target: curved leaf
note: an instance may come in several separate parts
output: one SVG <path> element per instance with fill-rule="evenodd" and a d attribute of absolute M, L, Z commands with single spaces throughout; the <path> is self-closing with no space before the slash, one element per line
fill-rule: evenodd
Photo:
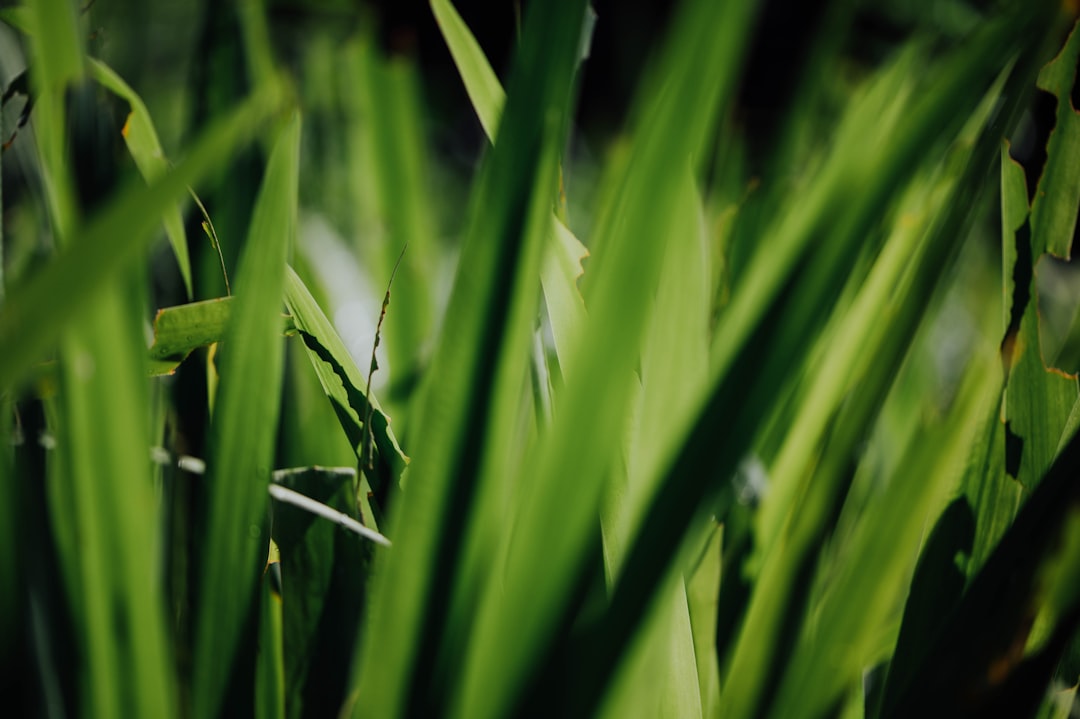
<path fill-rule="evenodd" d="M 90 59 L 90 72 L 95 79 L 119 97 L 128 102 L 131 109 L 123 129 L 123 137 L 130 153 L 144 179 L 148 182 L 155 181 L 168 171 L 169 166 L 148 110 L 140 97 L 122 78 L 100 60 Z M 192 282 L 186 235 L 179 205 L 175 205 L 165 210 L 163 220 L 184 284 L 188 297 L 192 297 Z"/>

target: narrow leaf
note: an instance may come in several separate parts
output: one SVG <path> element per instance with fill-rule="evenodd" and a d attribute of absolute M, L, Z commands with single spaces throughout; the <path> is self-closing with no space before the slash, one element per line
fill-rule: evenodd
<path fill-rule="evenodd" d="M 193 705 L 195 715 L 210 716 L 218 714 L 238 651 L 248 660 L 248 648 L 239 645 L 251 609 L 259 604 L 254 589 L 265 564 L 269 541 L 265 517 L 269 499 L 267 494 L 280 401 L 284 347 L 280 332 L 279 307 L 283 293 L 287 255 L 296 233 L 300 119 L 295 113 L 277 137 L 254 211 L 237 278 L 237 300 L 219 359 L 220 383 L 215 407 L 208 467 L 208 517 L 202 555 L 202 579 L 197 608 L 194 654 Z"/>
<path fill-rule="evenodd" d="M 373 491 L 380 502 L 384 503 L 392 487 L 396 487 L 409 461 L 402 451 L 390 426 L 390 419 L 383 413 L 376 398 L 368 392 L 363 376 L 332 325 L 292 267 L 287 270 L 285 289 L 285 301 L 324 391 L 331 402 L 343 429 L 359 460 L 363 454 L 364 434 L 363 420 L 367 413 L 369 400 L 373 409 L 371 416 L 371 431 L 377 454 L 373 469 L 366 472 Z"/>
<path fill-rule="evenodd" d="M 168 171 L 169 166 L 148 110 L 140 97 L 122 78 L 100 60 L 90 59 L 91 75 L 100 83 L 129 104 L 130 112 L 123 130 L 123 136 L 129 151 L 139 171 L 148 183 L 155 181 Z M 190 262 L 188 255 L 187 240 L 179 205 L 174 205 L 163 213 L 163 222 L 189 298 L 193 295 Z"/>
<path fill-rule="evenodd" d="M 1047 159 L 1037 187 L 1032 207 L 1032 233 L 1037 253 L 1048 252 L 1065 259 L 1069 259 L 1080 206 L 1080 146 L 1080 112 L 1071 104 L 1080 53 L 1080 20 L 1074 26 L 1062 50 L 1039 74 L 1037 84 L 1039 88 L 1053 94 L 1056 99 L 1056 124 L 1046 145 Z"/>
<path fill-rule="evenodd" d="M 581 263 L 589 251 L 554 213 L 550 235 L 546 243 L 541 270 L 541 283 L 557 354 L 563 364 L 567 361 L 584 321 L 585 307 L 576 283 L 584 271 Z M 505 98 L 505 93 L 479 45 L 449 0 L 431 0 L 431 6 L 473 106 L 489 140 L 495 142 Z"/>

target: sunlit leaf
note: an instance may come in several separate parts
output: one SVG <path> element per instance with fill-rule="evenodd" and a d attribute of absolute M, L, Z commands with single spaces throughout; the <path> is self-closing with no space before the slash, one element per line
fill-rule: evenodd
<path fill-rule="evenodd" d="M 363 420 L 367 415 L 368 401 L 374 406 L 371 431 L 378 454 L 373 469 L 367 473 L 373 490 L 382 505 L 393 487 L 398 484 L 409 460 L 402 451 L 390 426 L 390 420 L 382 411 L 377 401 L 367 390 L 365 379 L 330 322 L 294 270 L 290 267 L 287 272 L 285 288 L 285 302 L 291 313 L 300 338 L 306 348 L 308 357 L 359 460 L 363 452 L 364 434 Z"/>
<path fill-rule="evenodd" d="M 149 113 L 143 101 L 120 76 L 100 60 L 91 60 L 89 66 L 93 77 L 112 92 L 129 103 L 130 111 L 123 129 L 123 136 L 128 149 L 140 172 L 147 182 L 153 182 L 167 172 L 169 164 L 165 156 Z M 192 282 L 186 235 L 179 205 L 165 211 L 163 220 L 188 296 L 192 297 Z"/>
<path fill-rule="evenodd" d="M 561 362 L 566 362 L 583 324 L 585 309 L 576 281 L 584 272 L 581 262 L 589 252 L 559 218 L 553 215 L 550 236 L 546 242 L 541 269 L 541 283 L 556 350 Z M 495 142 L 505 99 L 505 93 L 479 45 L 449 0 L 431 0 L 431 7 L 456 64 L 474 108 L 489 140 Z"/>
<path fill-rule="evenodd" d="M 1032 236 L 1036 253 L 1048 252 L 1065 259 L 1069 258 L 1080 205 L 1080 164 L 1075 160 L 1080 154 L 1080 115 L 1072 103 L 1073 89 L 1077 72 L 1077 61 L 1080 56 L 1080 21 L 1073 28 L 1065 45 L 1057 56 L 1043 68 L 1038 77 L 1037 86 L 1056 97 L 1056 124 L 1047 144 L 1047 160 L 1037 186 L 1031 211 Z"/>
<path fill-rule="evenodd" d="M 236 655 L 252 661 L 251 647 L 241 645 L 244 627 L 258 601 L 255 589 L 265 564 L 270 537 L 266 527 L 267 493 L 280 403 L 284 350 L 280 329 L 280 305 L 284 289 L 286 261 L 296 234 L 300 119 L 296 112 L 278 134 L 253 215 L 236 282 L 237 300 L 221 350 L 219 395 L 216 402 L 208 463 L 208 513 L 206 534 L 202 539 L 202 575 L 196 622 L 193 704 L 198 715 L 216 715 L 225 695 Z"/>
<path fill-rule="evenodd" d="M 149 349 L 149 357 L 153 361 L 152 374 L 169 374 L 195 349 L 223 340 L 235 300 L 231 297 L 213 299 L 160 309 L 156 313 L 153 323 L 154 340 Z M 295 334 L 296 329 L 292 316 L 286 315 L 282 319 L 283 332 L 287 335 Z"/>

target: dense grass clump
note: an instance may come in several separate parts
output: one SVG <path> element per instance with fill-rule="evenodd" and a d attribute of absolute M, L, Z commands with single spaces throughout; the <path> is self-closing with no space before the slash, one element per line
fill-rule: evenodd
<path fill-rule="evenodd" d="M 532 1 L 506 28 L 513 55 L 502 78 L 450 0 L 432 0 L 423 21 L 441 36 L 437 50 L 409 43 L 377 9 L 342 3 L 243 2 L 182 12 L 151 2 L 142 18 L 124 3 L 34 0 L 0 12 L 4 134 L 0 298 L 0 640 L 2 713 L 21 716 L 746 717 L 1070 716 L 1080 676 L 1079 292 L 1069 260 L 1080 204 L 1079 38 L 1075 2 L 826 3 L 794 38 L 780 2 L 682 0 L 626 84 L 634 96 L 615 126 L 579 101 L 581 85 L 613 45 L 603 7 L 580 0 Z M 462 163 L 453 103 L 475 112 L 464 124 L 485 136 L 477 164 Z M 446 68 L 418 62 L 445 50 Z"/>

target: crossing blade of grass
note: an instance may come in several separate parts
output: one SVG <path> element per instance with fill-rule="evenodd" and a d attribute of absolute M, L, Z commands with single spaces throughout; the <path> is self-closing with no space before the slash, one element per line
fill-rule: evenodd
<path fill-rule="evenodd" d="M 467 92 L 486 135 L 490 141 L 495 142 L 506 97 L 498 78 L 471 32 L 449 0 L 431 0 L 430 4 L 436 21 L 464 83 Z"/>
<path fill-rule="evenodd" d="M 542 394 L 533 393 L 533 374 L 542 368 L 530 350 L 537 338 L 534 330 L 539 300 L 535 279 L 538 268 L 537 256 L 530 255 L 527 263 L 523 259 L 519 277 L 534 281 L 521 281 L 517 287 L 507 326 L 505 345 L 519 349 L 503 357 L 493 380 L 490 427 L 487 433 L 488 444 L 482 456 L 481 475 L 465 536 L 463 557 L 457 573 L 447 622 L 449 639 L 439 659 L 444 666 L 452 664 L 470 642 L 469 635 L 477 619 L 477 596 L 484 584 L 498 574 L 505 556 L 507 538 L 513 534 L 513 509 L 521 500 L 519 478 L 527 461 L 526 451 L 545 421 Z M 554 189 L 558 186 L 557 138 L 561 130 L 550 123 L 545 141 L 545 155 L 540 162 L 535 192 L 528 208 L 522 230 L 523 244 L 530 249 L 542 248 L 551 228 L 550 215 Z"/>
<path fill-rule="evenodd" d="M 10 290 L 0 312 L 0 342 L 6 350 L 0 354 L 0 386 L 11 386 L 25 376 L 33 363 L 40 360 L 65 327 L 116 277 L 116 273 L 137 257 L 149 241 L 161 215 L 185 193 L 188 187 L 236 153 L 268 115 L 282 105 L 283 95 L 280 86 L 260 88 L 226 118 L 208 128 L 195 144 L 187 157 L 158 181 L 148 186 L 141 182 L 120 192 L 116 200 L 80 228 L 57 258 L 41 271 Z"/>
<path fill-rule="evenodd" d="M 600 511 L 605 561 L 610 584 L 621 571 L 625 549 L 647 511 L 661 467 L 687 418 L 707 377 L 709 354 L 708 334 L 710 299 L 709 274 L 702 211 L 689 165 L 679 175 L 673 224 L 663 242 L 666 247 L 655 302 L 641 348 L 640 377 L 641 387 L 630 434 L 625 470 L 612 470 L 608 497 Z M 608 716 L 620 716 L 635 707 L 653 706 L 660 716 L 700 716 L 703 710 L 698 671 L 688 671 L 688 666 L 696 666 L 695 647 L 682 568 L 676 565 L 655 610 L 647 621 L 606 702 Z"/>
<path fill-rule="evenodd" d="M 660 272 L 667 239 L 678 224 L 680 177 L 704 159 L 704 144 L 721 105 L 732 88 L 751 14 L 750 4 L 684 3 L 665 45 L 665 54 L 639 98 L 639 116 L 626 173 L 615 179 L 619 221 L 600 229 L 599 247 L 590 270 L 593 281 L 585 298 L 590 310 L 578 344 L 567 360 L 573 368 L 552 412 L 557 419 L 541 441 L 525 473 L 505 571 L 492 577 L 485 589 L 467 665 L 465 715 L 492 716 L 540 705 L 549 713 L 593 713 L 607 686 L 608 672 L 579 683 L 587 657 L 557 645 L 555 628 L 571 625 L 581 585 L 592 579 L 586 549 L 593 540 L 605 477 L 615 464 L 623 428 L 619 422 L 594 422 L 595 417 L 626 417 L 632 398 L 633 375 Z M 547 686 L 574 686 L 556 697 L 545 691 Z M 495 687 L 485 680 L 495 672 L 503 678 Z M 704 71 L 713 80 L 705 87 L 697 80 Z M 551 521 L 558 516 L 558 531 L 552 531 Z M 536 581 L 538 568 L 543 568 L 543 581 Z"/>
<path fill-rule="evenodd" d="M 265 8 L 264 0 L 241 0 L 238 7 L 245 59 L 253 84 L 260 85 L 272 80 L 275 72 L 275 65 Z"/>
<path fill-rule="evenodd" d="M 561 362 L 565 363 L 584 323 L 585 307 L 576 283 L 584 271 L 581 262 L 589 251 L 553 212 L 541 270 L 541 283 L 557 355 Z M 490 142 L 495 142 L 505 98 L 503 89 L 479 45 L 449 0 L 431 0 L 431 7 L 463 81 L 471 102 Z"/>
<path fill-rule="evenodd" d="M 704 716 L 695 663 L 685 587 L 680 575 L 671 577 L 660 591 L 656 606 L 640 627 L 628 655 L 624 660 L 598 715 L 604 719 L 637 715 L 676 718 Z"/>
<path fill-rule="evenodd" d="M 1002 246 L 1003 250 L 1003 294 L 1007 299 L 1004 318 L 1005 332 L 1001 350 L 1006 375 L 1003 381 L 1004 406 L 1000 412 L 1008 423 L 1000 422 L 998 410 L 987 421 L 983 440 L 965 485 L 976 515 L 975 535 L 967 575 L 974 577 L 1014 518 L 1026 493 L 1038 480 L 1061 447 L 1055 437 L 1062 437 L 1071 397 L 1076 397 L 1075 381 L 1046 371 L 1038 344 L 1038 313 L 1032 293 L 1034 286 L 1029 208 L 1023 168 L 1009 156 L 1009 147 L 1006 142 L 1001 149 Z"/>
<path fill-rule="evenodd" d="M 74 6 L 65 0 L 38 0 L 28 4 L 28 33 L 30 40 L 31 84 L 37 94 L 34 125 L 44 178 L 43 184 L 51 219 L 61 242 L 70 242 L 73 238 L 71 233 L 77 222 L 74 188 L 69 170 L 65 145 L 65 92 L 82 80 L 85 70 L 84 42 L 78 27 Z"/>
<path fill-rule="evenodd" d="M 219 387 L 210 439 L 206 534 L 201 539 L 201 584 L 198 593 L 194 648 L 193 713 L 202 717 L 219 714 L 238 652 L 248 660 L 250 647 L 240 647 L 241 637 L 258 602 L 254 589 L 265 564 L 269 541 L 266 517 L 268 502 L 267 492 L 276 439 L 284 348 L 279 325 L 287 256 L 296 234 L 300 119 L 296 112 L 277 135 L 253 214 L 238 273 L 236 306 L 221 350 Z"/>
<path fill-rule="evenodd" d="M 129 104 L 130 111 L 123 130 L 123 137 L 134 162 L 147 182 L 153 182 L 167 172 L 169 166 L 150 115 L 143 101 L 126 82 L 110 68 L 99 60 L 91 59 L 89 65 L 91 76 L 100 83 Z M 163 216 L 164 226 L 180 271 L 188 297 L 192 296 L 192 282 L 186 235 L 179 204 L 166 210 Z"/>
<path fill-rule="evenodd" d="M 924 658 L 922 653 L 930 645 L 961 598 L 966 582 L 963 564 L 969 563 L 974 542 L 975 516 L 966 498 L 962 496 L 952 500 L 938 518 L 921 551 L 911 582 L 893 652 L 889 659 L 883 687 L 867 697 L 867 715 L 873 717 L 881 716 L 882 707 L 895 705 L 898 690 L 906 686 Z M 986 416 L 983 425 L 975 439 L 965 475 L 965 480 L 972 472 L 972 468 L 982 466 L 978 460 L 984 451 Z M 986 415 L 996 423 L 999 402 L 995 398 L 987 403 Z"/>
<path fill-rule="evenodd" d="M 1049 693 L 1042 707 L 1037 715 L 1037 719 L 1069 719 L 1077 696 L 1077 685 L 1068 688 L 1056 690 Z"/>
<path fill-rule="evenodd" d="M 701 203 L 691 170 L 688 164 L 678 173 L 672 224 L 664 241 L 665 249 L 655 300 L 641 348 L 640 372 L 641 392 L 637 411 L 640 418 L 630 445 L 630 455 L 627 459 L 626 488 L 612 514 L 603 513 L 605 550 L 612 582 L 621 572 L 625 549 L 648 512 L 648 502 L 655 492 L 661 469 L 680 436 L 679 430 L 688 420 L 707 380 L 709 357 L 709 267 Z M 620 481 L 616 473 L 612 484 Z"/>
<path fill-rule="evenodd" d="M 363 424 L 370 400 L 373 407 L 371 431 L 377 452 L 376 461 L 372 470 L 364 469 L 381 511 L 392 488 L 397 487 L 410 460 L 401 449 L 390 426 L 390 420 L 381 409 L 377 400 L 368 390 L 365 379 L 335 330 L 296 272 L 290 266 L 287 270 L 285 289 L 285 301 L 304 345 L 309 359 L 349 441 L 359 460 L 363 451 L 365 428 Z"/>
<path fill-rule="evenodd" d="M 69 500 L 54 508 L 54 518 L 67 518 L 78 540 L 65 560 L 77 583 L 69 588 L 88 668 L 82 688 L 87 712 L 97 716 L 173 716 L 177 703 L 170 666 L 160 584 L 156 583 L 158 527 L 146 449 L 150 444 L 145 421 L 148 405 L 141 326 L 141 309 L 145 304 L 137 275 L 127 275 L 98 296 L 87 310 L 85 321 L 68 329 L 61 342 L 61 424 L 58 445 L 64 456 L 64 494 Z"/>
<path fill-rule="evenodd" d="M 424 438 L 426 453 L 411 466 L 408 486 L 392 516 L 390 533 L 396 545 L 376 574 L 372 611 L 359 664 L 360 684 L 354 715 L 427 715 L 441 707 L 451 690 L 463 687 L 458 677 L 435 675 L 447 630 L 445 599 L 453 588 L 465 540 L 464 528 L 470 522 L 487 459 L 483 444 L 500 418 L 495 388 L 513 376 L 516 357 L 528 356 L 535 310 L 521 328 L 525 308 L 536 303 L 539 249 L 529 228 L 531 211 L 539 204 L 552 202 L 556 191 L 549 168 L 553 162 L 551 142 L 558 142 L 565 124 L 584 1 L 564 0 L 530 7 L 504 113 L 500 143 L 488 157 L 470 206 L 469 226 L 444 325 L 424 392 L 415 435 Z"/>

